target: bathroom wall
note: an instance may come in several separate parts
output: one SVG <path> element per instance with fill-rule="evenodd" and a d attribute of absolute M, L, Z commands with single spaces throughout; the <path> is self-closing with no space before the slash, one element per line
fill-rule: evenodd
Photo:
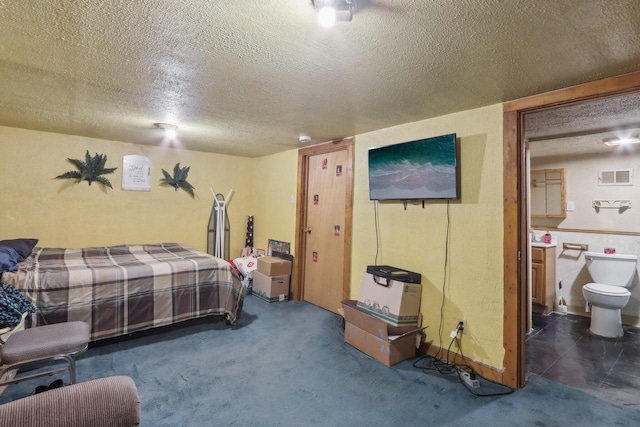
<path fill-rule="evenodd" d="M 624 169 L 632 168 L 634 172 L 640 171 L 640 151 L 636 148 L 618 147 L 610 151 L 597 154 L 548 157 L 540 158 L 534 156 L 536 143 L 531 143 L 531 170 L 542 169 L 565 168 L 566 202 L 574 202 L 575 210 L 567 212 L 566 218 L 560 220 L 530 219 L 536 235 L 543 235 L 547 227 L 552 228 L 551 233 L 558 245 L 556 249 L 556 297 L 558 293 L 558 282 L 562 282 L 563 294 L 568 306 L 568 312 L 589 317 L 585 309 L 586 302 L 582 294 L 582 286 L 592 281 L 587 270 L 583 252 L 575 250 L 562 250 L 563 242 L 587 244 L 590 251 L 603 252 L 605 248 L 615 248 L 617 253 L 634 254 L 640 256 L 640 223 L 637 210 L 640 209 L 640 176 L 633 180 L 634 185 L 616 186 L 598 186 L 598 170 Z M 639 275 L 637 272 L 630 287 L 631 297 L 629 302 L 622 312 L 624 324 L 640 326 L 640 288 Z M 592 207 L 593 200 L 623 199 L 631 200 L 631 208 L 626 210 L 607 208 L 596 209 Z"/>
<path fill-rule="evenodd" d="M 598 184 L 598 170 L 625 169 L 632 168 L 635 173 L 640 172 L 640 152 L 615 150 L 607 153 L 587 155 L 537 158 L 531 157 L 531 170 L 561 168 L 565 168 L 566 196 L 566 201 L 575 203 L 575 210 L 567 213 L 566 218 L 553 224 L 548 220 L 536 218 L 532 218 L 531 225 L 540 227 L 553 226 L 568 229 L 620 231 L 640 233 L 640 223 L 634 210 L 640 208 L 640 192 L 637 188 L 640 184 L 640 177 L 636 177 L 632 185 L 614 186 L 603 186 Z M 604 208 L 597 210 L 592 207 L 593 200 L 618 200 L 622 199 L 631 200 L 632 208 L 623 211 L 618 209 Z M 531 146 L 532 156 L 535 151 L 535 142 Z"/>

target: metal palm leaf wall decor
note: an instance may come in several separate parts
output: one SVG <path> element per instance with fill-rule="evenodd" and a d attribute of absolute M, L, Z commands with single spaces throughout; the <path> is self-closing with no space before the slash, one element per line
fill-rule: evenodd
<path fill-rule="evenodd" d="M 162 172 L 165 177 L 160 180 L 162 184 L 169 185 L 173 187 L 176 191 L 180 188 L 185 191 L 193 197 L 195 197 L 194 192 L 194 188 L 187 180 L 188 174 L 190 169 L 191 168 L 187 166 L 183 168 L 180 168 L 180 163 L 177 163 L 174 167 L 173 176 L 163 169 L 162 168 Z"/>
<path fill-rule="evenodd" d="M 94 181 L 106 187 L 113 188 L 109 180 L 101 175 L 111 174 L 118 168 L 105 168 L 107 156 L 103 154 L 96 154 L 92 157 L 87 149 L 85 156 L 85 160 L 74 159 L 68 158 L 67 160 L 73 164 L 78 170 L 70 171 L 56 177 L 56 179 L 76 179 L 79 184 L 82 181 L 87 181 L 90 186 Z"/>

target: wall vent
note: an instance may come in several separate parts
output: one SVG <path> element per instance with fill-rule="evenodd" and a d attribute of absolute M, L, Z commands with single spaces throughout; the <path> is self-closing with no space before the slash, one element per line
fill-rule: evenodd
<path fill-rule="evenodd" d="M 599 178 L 598 176 L 599 185 L 633 185 L 632 178 L 633 180 L 633 171 L 630 167 L 629 169 L 607 170 L 603 170 L 599 171 Z"/>

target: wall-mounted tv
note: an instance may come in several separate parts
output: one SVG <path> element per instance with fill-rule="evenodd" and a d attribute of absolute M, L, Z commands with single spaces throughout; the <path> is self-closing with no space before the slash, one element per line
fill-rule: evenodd
<path fill-rule="evenodd" d="M 412 141 L 376 148 L 370 149 L 368 154 L 369 172 L 369 187 L 371 200 L 415 200 L 438 199 L 456 199 L 460 198 L 459 183 L 459 165 L 456 138 L 456 134 L 450 134 Z"/>

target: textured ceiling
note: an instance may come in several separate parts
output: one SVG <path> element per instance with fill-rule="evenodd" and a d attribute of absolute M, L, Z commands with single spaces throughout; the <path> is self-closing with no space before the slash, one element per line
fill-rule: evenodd
<path fill-rule="evenodd" d="M 529 142 L 531 157 L 563 157 L 596 153 L 600 155 L 616 151 L 631 152 L 640 152 L 638 144 L 624 147 L 611 147 L 604 145 L 603 140 L 622 138 L 640 137 L 640 92 L 599 99 L 568 106 L 560 107 L 527 114 L 524 119 L 525 139 Z"/>
<path fill-rule="evenodd" d="M 179 125 L 179 138 L 173 145 L 190 149 L 255 157 L 299 147 L 298 136 L 308 133 L 316 143 L 481 106 L 493 104 L 640 69 L 640 0 L 358 0 L 353 21 L 325 29 L 317 25 L 311 0 L 192 0 L 188 1 L 164 0 L 0 0 L 0 125 L 129 142 L 158 145 L 166 142 L 153 122 L 171 122 Z"/>

